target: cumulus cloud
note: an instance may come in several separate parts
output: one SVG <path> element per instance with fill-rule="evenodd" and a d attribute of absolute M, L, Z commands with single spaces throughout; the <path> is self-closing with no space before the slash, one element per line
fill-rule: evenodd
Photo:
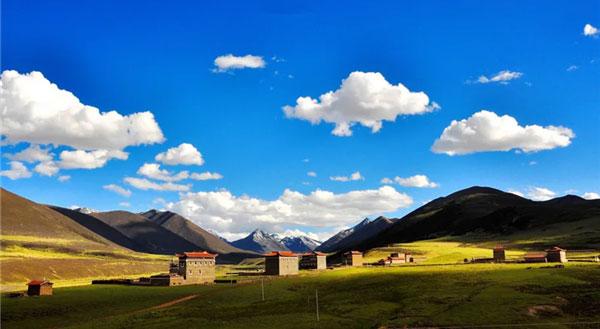
<path fill-rule="evenodd" d="M 389 184 L 396 183 L 402 186 L 406 187 L 429 188 L 436 188 L 440 185 L 429 180 L 429 178 L 425 175 L 418 174 L 420 175 L 416 175 L 409 177 L 404 178 L 397 176 L 392 179 L 388 178 L 383 178 L 381 181 L 382 184 Z"/>
<path fill-rule="evenodd" d="M 5 158 L 6 157 L 12 160 L 26 162 L 30 163 L 50 161 L 53 159 L 53 155 L 48 148 L 43 148 L 38 145 L 33 144 L 25 149 L 15 154 L 5 154 Z"/>
<path fill-rule="evenodd" d="M 156 155 L 155 160 L 168 165 L 202 165 L 204 161 L 201 154 L 192 144 L 187 143 L 183 143 L 178 146 L 169 149 L 165 152 L 160 153 Z"/>
<path fill-rule="evenodd" d="M 531 200 L 538 201 L 546 201 L 556 197 L 556 193 L 553 191 L 549 189 L 542 187 L 530 187 L 527 193 L 527 198 L 528 196 Z"/>
<path fill-rule="evenodd" d="M 432 151 L 436 153 L 444 153 L 452 156 L 478 152 L 495 151 L 508 151 L 514 149 L 526 152 L 534 152 L 568 146 L 575 135 L 570 128 L 559 126 L 544 126 L 534 125 L 520 126 L 516 119 L 508 115 L 499 116 L 493 112 L 483 110 L 474 114 L 469 118 L 458 121 L 453 120 L 449 126 L 445 128 L 442 134 L 433 144 Z"/>
<path fill-rule="evenodd" d="M 34 171 L 44 176 L 52 176 L 56 175 L 59 171 L 60 170 L 57 164 L 53 161 L 43 161 L 45 162 L 41 162 L 34 167 Z"/>
<path fill-rule="evenodd" d="M 317 177 L 317 173 L 313 171 L 309 171 L 308 173 L 307 171 L 307 176 L 312 177 Z"/>
<path fill-rule="evenodd" d="M 132 193 L 131 190 L 127 189 L 115 184 L 110 184 L 102 186 L 104 187 L 102 188 L 109 191 L 111 191 L 125 197 L 130 197 Z"/>
<path fill-rule="evenodd" d="M 215 69 L 213 69 L 213 72 L 225 72 L 230 70 L 250 68 L 251 69 L 263 68 L 266 66 L 266 62 L 264 60 L 261 56 L 250 55 L 240 56 L 236 56 L 232 54 L 225 55 L 219 56 L 214 60 Z"/>
<path fill-rule="evenodd" d="M 24 178 L 28 178 L 32 176 L 31 172 L 28 169 L 22 162 L 16 161 L 10 161 L 9 164 L 10 165 L 10 169 L 0 171 L 0 176 L 4 176 L 7 177 L 12 180 L 15 180 Z"/>
<path fill-rule="evenodd" d="M 596 199 L 600 199 L 600 194 L 599 194 L 595 192 L 587 192 L 582 195 L 582 197 L 585 199 L 591 200 Z"/>
<path fill-rule="evenodd" d="M 383 186 L 378 189 L 352 191 L 345 193 L 337 194 L 322 190 L 315 190 L 309 194 L 305 194 L 287 189 L 275 200 L 265 200 L 244 195 L 236 196 L 226 190 L 207 192 L 190 192 L 180 194 L 180 200 L 168 203 L 164 208 L 178 213 L 204 228 L 213 230 L 224 236 L 231 233 L 240 233 L 249 232 L 256 228 L 260 228 L 275 232 L 283 232 L 286 225 L 329 227 L 345 226 L 354 223 L 357 218 L 390 212 L 409 206 L 414 202 L 411 197 L 388 186 Z"/>
<path fill-rule="evenodd" d="M 138 170 L 137 172 L 139 175 L 147 177 L 152 179 L 170 182 L 174 182 L 186 179 L 189 177 L 189 173 L 186 171 L 182 171 L 176 174 L 172 173 L 165 169 L 161 169 L 159 164 L 153 163 L 144 163 Z"/>
<path fill-rule="evenodd" d="M 486 75 L 481 75 L 477 80 L 477 82 L 483 84 L 492 83 L 497 82 L 495 83 L 507 84 L 512 80 L 520 78 L 523 74 L 522 72 L 518 72 L 506 70 L 503 70 L 490 77 L 484 76 Z"/>
<path fill-rule="evenodd" d="M 159 143 L 163 141 L 164 137 L 159 126 L 151 112 L 140 112 L 129 115 L 122 115 L 115 111 L 105 112 L 100 112 L 98 108 L 88 105 L 82 104 L 77 97 L 70 92 L 62 89 L 45 78 L 42 73 L 36 71 L 26 74 L 21 74 L 17 71 L 7 70 L 2 73 L 1 80 L 0 106 L 2 113 L 0 120 L 2 128 L 2 135 L 6 137 L 4 142 L 12 144 L 20 142 L 27 142 L 35 144 L 45 144 L 64 145 L 86 150 L 97 149 L 120 150 L 128 146 Z"/>
<path fill-rule="evenodd" d="M 588 23 L 589 24 L 585 24 L 583 31 L 584 36 L 595 37 L 600 33 L 598 29 L 598 28 L 595 27 Z"/>
<path fill-rule="evenodd" d="M 335 124 L 332 134 L 338 136 L 352 136 L 351 127 L 357 123 L 371 129 L 373 133 L 377 132 L 381 129 L 383 121 L 395 121 L 398 116 L 405 115 L 411 115 L 427 113 L 439 108 L 435 102 L 430 102 L 429 97 L 423 92 L 412 92 L 400 83 L 396 85 L 390 84 L 381 73 L 373 72 L 361 72 L 357 71 L 351 73 L 342 83 L 339 89 L 335 91 L 330 91 L 320 96 L 318 100 L 307 96 L 298 98 L 294 106 L 284 105 L 283 110 L 287 118 L 294 118 L 308 121 L 314 124 L 318 124 L 322 121 Z"/>
<path fill-rule="evenodd" d="M 102 167 L 110 160 L 113 159 L 128 160 L 128 153 L 120 150 L 99 150 L 89 151 L 79 150 L 69 151 L 65 150 L 60 153 L 60 160 L 59 164 L 60 168 L 71 169 L 94 169 Z"/>
<path fill-rule="evenodd" d="M 525 196 L 522 192 L 515 190 L 511 190 L 513 189 L 509 190 L 506 192 L 514 194 L 521 197 L 525 197 Z"/>
<path fill-rule="evenodd" d="M 223 178 L 223 175 L 220 174 L 215 172 L 203 172 L 201 173 L 192 173 L 190 176 L 191 179 L 200 181 L 213 180 L 218 180 Z"/>
<path fill-rule="evenodd" d="M 348 176 L 332 176 L 331 175 L 330 180 L 334 181 L 343 182 L 356 181 L 360 180 L 364 180 L 364 178 L 359 171 L 357 171 Z"/>
<path fill-rule="evenodd" d="M 176 184 L 171 182 L 161 183 L 157 183 L 144 178 L 129 177 L 125 177 L 124 180 L 126 183 L 138 189 L 143 190 L 169 191 L 181 191 L 179 192 L 189 191 L 191 186 L 190 185 Z"/>
<path fill-rule="evenodd" d="M 58 177 L 58 181 L 61 182 L 65 182 L 69 180 L 70 180 L 71 176 L 69 175 L 61 175 Z"/>

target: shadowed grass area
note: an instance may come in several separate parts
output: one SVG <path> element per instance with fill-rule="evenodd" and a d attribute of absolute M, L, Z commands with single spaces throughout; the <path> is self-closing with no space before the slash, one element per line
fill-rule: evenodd
<path fill-rule="evenodd" d="M 600 265 L 591 264 L 566 264 L 565 268 L 544 268 L 547 264 L 486 264 L 409 266 L 378 268 L 346 268 L 316 272 L 303 272 L 297 277 L 265 280 L 266 301 L 261 301 L 261 283 L 251 283 L 233 286 L 229 285 L 189 286 L 168 288 L 117 286 L 96 286 L 56 289 L 54 296 L 46 298 L 31 298 L 3 299 L 2 323 L 4 328 L 43 327 L 102 328 L 160 328 L 171 326 L 222 328 L 317 328 L 315 309 L 315 290 L 319 293 L 320 319 L 318 328 L 340 328 L 401 327 L 406 324 L 423 326 L 521 323 L 548 323 L 546 328 L 567 328 L 568 326 L 548 324 L 552 322 L 600 321 L 600 315 L 596 311 L 600 305 Z M 143 310 L 149 307 L 197 293 L 197 298 L 160 310 Z"/>

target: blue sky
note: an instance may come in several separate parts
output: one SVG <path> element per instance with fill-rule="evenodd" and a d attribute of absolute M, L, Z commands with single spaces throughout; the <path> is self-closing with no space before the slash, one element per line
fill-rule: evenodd
<path fill-rule="evenodd" d="M 15 70 L 20 78 L 38 70 L 50 82 L 74 94 L 82 104 L 98 108 L 102 112 L 114 110 L 124 116 L 150 110 L 165 140 L 114 148 L 128 153 L 127 160 L 112 159 L 94 169 L 70 169 L 65 165 L 48 177 L 33 171 L 37 163 L 22 161 L 32 177 L 16 179 L 3 176 L 1 186 L 36 201 L 66 206 L 77 205 L 103 210 L 122 208 L 137 212 L 154 207 L 179 211 L 201 225 L 233 239 L 257 227 L 281 233 L 292 230 L 316 233 L 322 238 L 365 217 L 382 213 L 399 217 L 427 201 L 475 184 L 516 191 L 537 199 L 566 194 L 600 193 L 600 39 L 596 30 L 584 35 L 584 25 L 600 26 L 600 1 L 564 2 L 511 1 L 493 2 L 456 1 L 378 2 L 376 7 L 363 2 L 278 3 L 192 2 L 172 4 L 162 1 L 129 2 L 2 1 L 2 71 Z M 378 133 L 354 120 L 351 136 L 333 136 L 334 123 L 312 124 L 300 115 L 287 118 L 281 108 L 296 105 L 297 97 L 318 97 L 337 90 L 353 71 L 379 73 L 391 87 L 401 84 L 412 92 L 421 92 L 442 108 L 431 111 L 418 106 L 419 114 L 403 114 L 406 109 L 398 105 L 395 121 L 383 121 Z M 434 153 L 431 147 L 453 120 L 468 119 L 483 110 L 514 118 L 521 127 L 539 125 L 542 132 L 508 137 L 508 141 L 462 140 L 460 145 L 476 150 L 467 154 Z M 173 174 L 181 171 L 221 173 L 222 180 L 181 180 L 173 184 L 192 184 L 188 192 L 143 190 L 124 181 L 125 176 L 163 183 L 136 173 L 144 163 L 159 163 L 154 156 L 188 142 L 202 154 L 203 165 L 159 165 Z M 238 57 L 249 55 L 260 57 L 264 67 L 226 68 L 217 73 L 216 58 L 231 54 Z M 10 170 L 10 156 L 30 146 L 32 137 L 20 131 L 20 143 L 5 142 L 9 132 L 3 129 L 2 170 Z M 382 189 L 382 178 L 408 178 L 424 174 L 432 187 L 410 187 L 391 182 L 392 191 Z M 62 151 L 101 149 L 67 142 L 50 147 L 56 164 Z M 338 105 L 322 109 L 348 118 L 351 106 Z M 348 176 L 358 171 L 363 179 L 345 182 L 330 180 L 331 176 Z M 127 197 L 102 187 L 113 183 L 131 192 Z M 364 91 L 358 88 L 349 102 L 360 101 Z M 334 199 L 313 192 L 317 190 L 331 191 Z M 385 101 L 396 104 L 393 87 Z M 44 148 L 56 140 L 34 140 Z M 568 128 L 570 132 L 552 130 L 549 126 Z M 301 193 L 285 197 L 285 189 Z M 497 142 L 510 151 L 498 151 Z M 414 180 L 405 180 L 403 185 L 415 185 Z M 485 114 L 480 120 L 496 120 Z M 61 183 L 58 176 L 71 176 Z"/>

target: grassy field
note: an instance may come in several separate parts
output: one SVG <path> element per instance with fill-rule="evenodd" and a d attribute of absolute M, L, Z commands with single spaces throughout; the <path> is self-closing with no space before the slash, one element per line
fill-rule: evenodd
<path fill-rule="evenodd" d="M 597 328 L 599 324 L 584 326 L 553 324 L 558 323 L 600 321 L 600 266 L 592 263 L 573 264 L 560 268 L 544 268 L 547 264 L 488 264 L 409 266 L 378 268 L 343 268 L 318 272 L 305 272 L 296 277 L 265 280 L 265 301 L 261 301 L 261 284 L 256 282 L 238 285 L 217 285 L 172 287 L 88 286 L 55 289 L 55 296 L 42 298 L 32 297 L 2 299 L 2 328 L 163 328 L 169 326 L 220 328 L 375 328 L 413 326 L 513 324 L 545 323 L 544 328 Z M 163 309 L 149 309 L 155 305 L 197 294 L 196 298 Z M 319 295 L 320 322 L 316 323 L 315 296 L 316 289 Z"/>
<path fill-rule="evenodd" d="M 261 278 L 256 276 L 237 276 L 235 272 L 257 272 L 261 265 L 254 260 L 238 265 L 217 266 L 218 278 L 236 278 L 242 284 L 168 287 L 106 286 L 84 286 L 55 289 L 55 295 L 50 297 L 2 298 L 2 328 L 161 328 L 175 326 L 218 328 L 402 328 L 406 325 L 420 327 L 512 324 L 516 325 L 541 324 L 543 328 L 600 328 L 600 263 L 567 263 L 564 268 L 555 268 L 553 264 L 463 264 L 464 259 L 491 257 L 492 241 L 485 244 L 457 242 L 450 239 L 437 239 L 396 245 L 374 249 L 364 255 L 366 261 L 373 262 L 396 251 L 412 253 L 419 263 L 392 267 L 339 268 L 317 272 L 303 270 L 299 276 L 286 278 L 264 278 L 265 300 L 261 300 Z M 169 257 L 136 255 L 121 255 L 132 259 L 120 259 L 116 256 L 82 255 L 82 259 L 63 259 L 61 264 L 71 261 L 101 261 L 104 269 L 111 262 L 121 262 L 113 269 L 122 276 L 127 269 L 140 270 L 143 262 L 154 264 L 159 271 L 165 271 Z M 24 257 L 18 249 L 11 255 L 11 250 L 3 250 L 2 264 L 13 257 Z M 507 252 L 509 258 L 520 257 L 526 250 L 510 247 Z M 195 297 L 163 308 L 156 306 L 190 296 Z M 62 261 L 54 255 L 36 260 L 42 267 L 45 261 Z M 315 294 L 318 289 L 320 321 L 316 321 Z M 70 284 L 89 281 L 73 278 L 62 282 Z M 599 252 L 578 252 L 577 256 L 588 256 Z M 576 322 L 598 322 L 594 324 L 572 324 Z"/>

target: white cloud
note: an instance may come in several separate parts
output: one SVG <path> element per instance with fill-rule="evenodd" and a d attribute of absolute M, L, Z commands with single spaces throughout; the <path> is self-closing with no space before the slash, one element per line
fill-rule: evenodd
<path fill-rule="evenodd" d="M 341 87 L 335 91 L 330 91 L 320 96 L 318 100 L 310 97 L 299 97 L 296 101 L 296 106 L 285 105 L 283 109 L 286 117 L 306 120 L 314 124 L 318 124 L 322 121 L 335 124 L 332 134 L 339 136 L 352 136 L 351 126 L 358 123 L 371 129 L 373 133 L 378 132 L 382 126 L 382 120 L 395 121 L 399 115 L 412 115 L 430 112 L 440 107 L 434 102 L 430 103 L 429 97 L 423 92 L 412 92 L 400 83 L 396 85 L 390 84 L 381 73 L 356 71 L 351 73 L 342 83 Z"/>
<path fill-rule="evenodd" d="M 70 180 L 71 176 L 69 175 L 61 175 L 58 177 L 58 181 L 61 182 L 65 182 L 69 180 Z"/>
<path fill-rule="evenodd" d="M 113 159 L 128 160 L 128 153 L 118 150 L 102 150 L 86 151 L 82 150 L 66 151 L 67 150 L 60 152 L 60 158 L 59 167 L 67 169 L 94 169 L 102 167 L 110 160 Z"/>
<path fill-rule="evenodd" d="M 596 199 L 600 199 L 600 194 L 599 194 L 595 192 L 587 192 L 582 195 L 582 197 L 585 199 L 591 200 Z"/>
<path fill-rule="evenodd" d="M 116 193 L 122 196 L 126 197 L 130 197 L 132 193 L 131 190 L 127 189 L 115 184 L 114 184 L 103 185 L 103 189 L 111 191 Z"/>
<path fill-rule="evenodd" d="M 430 181 L 426 175 L 422 175 L 418 174 L 420 175 L 416 175 L 409 177 L 405 178 L 397 176 L 393 180 L 388 178 L 383 178 L 381 181 L 382 184 L 391 184 L 395 182 L 400 185 L 406 187 L 429 188 L 435 188 L 439 187 L 439 184 Z"/>
<path fill-rule="evenodd" d="M 26 74 L 21 74 L 16 71 L 8 70 L 2 73 L 1 80 L 0 106 L 3 110 L 0 120 L 5 141 L 10 144 L 21 142 L 28 142 L 34 144 L 49 144 L 70 146 L 74 148 L 87 150 L 96 149 L 121 150 L 127 146 L 159 143 L 164 140 L 163 134 L 151 112 L 140 112 L 127 115 L 122 115 L 115 111 L 105 112 L 100 112 L 98 108 L 83 104 L 70 92 L 62 89 L 45 78 L 41 73 L 36 71 Z"/>
<path fill-rule="evenodd" d="M 170 182 L 174 182 L 182 180 L 189 178 L 189 173 L 186 171 L 182 171 L 176 174 L 174 174 L 165 169 L 161 169 L 159 164 L 155 163 L 145 163 L 138 169 L 137 174 L 153 179 L 158 180 Z"/>
<path fill-rule="evenodd" d="M 490 77 L 489 78 L 483 75 L 480 76 L 477 80 L 478 83 L 486 84 L 487 83 L 497 82 L 502 84 L 506 84 L 511 80 L 518 79 L 524 74 L 520 72 L 511 71 L 507 70 L 503 70 Z"/>
<path fill-rule="evenodd" d="M 165 199 L 159 197 L 154 199 L 153 198 L 152 204 L 161 205 L 165 205 L 167 203 Z"/>
<path fill-rule="evenodd" d="M 531 166 L 537 165 L 539 163 L 536 161 L 530 161 L 528 164 Z"/>
<path fill-rule="evenodd" d="M 214 60 L 214 64 L 216 67 L 212 72 L 224 72 L 235 69 L 241 69 L 250 68 L 252 69 L 263 68 L 267 65 L 261 56 L 250 55 L 240 56 L 236 56 L 232 54 L 227 55 L 219 56 Z"/>
<path fill-rule="evenodd" d="M 157 183 L 144 178 L 129 177 L 125 177 L 124 180 L 126 183 L 138 189 L 145 190 L 168 191 L 189 191 L 191 186 L 189 185 L 176 184 L 171 182 L 161 183 Z"/>
<path fill-rule="evenodd" d="M 522 197 L 526 196 L 521 192 L 516 190 L 509 190 L 506 192 L 514 194 L 518 196 Z"/>
<path fill-rule="evenodd" d="M 528 189 L 527 195 L 531 200 L 538 201 L 546 201 L 556 197 L 556 193 L 555 192 L 543 187 L 532 187 Z"/>
<path fill-rule="evenodd" d="M 183 143 L 176 147 L 170 148 L 165 152 L 160 153 L 156 155 L 155 160 L 168 165 L 202 165 L 204 161 L 201 154 L 192 144 L 187 143 Z"/>
<path fill-rule="evenodd" d="M 595 27 L 588 23 L 584 26 L 583 33 L 586 36 L 594 37 L 596 36 L 600 33 L 598 29 L 598 28 Z"/>
<path fill-rule="evenodd" d="M 60 170 L 56 163 L 53 161 L 43 161 L 45 162 L 41 162 L 34 167 L 34 171 L 44 176 L 52 176 L 56 175 L 59 171 Z"/>
<path fill-rule="evenodd" d="M 220 174 L 215 172 L 204 172 L 200 173 L 192 173 L 190 177 L 191 179 L 196 180 L 202 181 L 211 180 L 219 180 L 223 178 L 224 177 Z"/>
<path fill-rule="evenodd" d="M 0 171 L 0 176 L 3 176 L 7 177 L 12 180 L 15 180 L 23 178 L 28 178 L 32 176 L 32 174 L 28 169 L 22 162 L 16 161 L 11 161 L 9 162 L 10 166 L 10 169 Z"/>
<path fill-rule="evenodd" d="M 307 176 L 312 177 L 317 177 L 317 173 L 313 171 L 309 171 L 308 173 L 307 171 Z"/>
<path fill-rule="evenodd" d="M 271 232 L 283 232 L 285 225 L 332 227 L 342 226 L 352 224 L 358 218 L 390 212 L 409 206 L 414 202 L 411 197 L 388 186 L 383 186 L 378 189 L 368 190 L 360 190 L 337 194 L 328 191 L 316 190 L 309 194 L 305 194 L 287 189 L 275 200 L 266 200 L 245 196 L 236 196 L 225 190 L 210 192 L 192 192 L 180 194 L 180 200 L 176 202 L 171 202 L 166 205 L 167 209 L 178 213 L 204 228 L 216 231 L 227 238 L 228 234 L 249 232 L 256 228 L 266 229 Z"/>
<path fill-rule="evenodd" d="M 360 180 L 364 180 L 364 178 L 359 171 L 357 171 L 348 176 L 332 176 L 331 175 L 330 180 L 334 181 L 343 182 L 356 181 Z"/>
<path fill-rule="evenodd" d="M 446 127 L 441 135 L 433 144 L 432 151 L 436 153 L 444 153 L 450 155 L 459 155 L 477 152 L 494 151 L 508 151 L 514 149 L 526 152 L 533 152 L 568 146 L 575 136 L 571 129 L 560 126 L 548 126 L 544 127 L 537 125 L 520 126 L 514 118 L 507 115 L 499 116 L 493 112 L 483 110 L 474 114 L 469 118 L 458 121 L 453 120 L 450 126 Z"/>
<path fill-rule="evenodd" d="M 569 65 L 571 66 L 567 67 L 566 71 L 571 72 L 576 70 L 579 69 L 579 66 L 575 65 Z"/>
<path fill-rule="evenodd" d="M 119 206 L 127 208 L 128 208 L 132 205 L 128 202 L 121 202 L 120 201 Z"/>
<path fill-rule="evenodd" d="M 51 150 L 48 148 L 44 149 L 38 145 L 32 144 L 27 148 L 15 154 L 5 154 L 6 157 L 12 160 L 26 162 L 31 163 L 49 161 L 53 160 L 53 154 L 49 152 Z"/>

